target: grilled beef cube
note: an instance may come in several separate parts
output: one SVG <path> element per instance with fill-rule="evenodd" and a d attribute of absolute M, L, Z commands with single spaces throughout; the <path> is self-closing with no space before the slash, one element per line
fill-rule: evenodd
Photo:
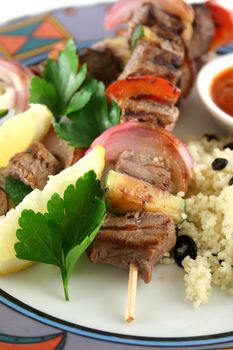
<path fill-rule="evenodd" d="M 181 63 L 180 59 L 175 55 L 169 51 L 163 50 L 157 46 L 154 45 L 153 41 L 151 42 L 144 40 L 140 40 L 135 49 L 133 53 L 124 70 L 118 79 L 125 79 L 131 76 L 153 75 L 157 77 L 161 77 L 170 81 L 175 84 L 179 78 L 181 73 L 180 69 Z"/>
<path fill-rule="evenodd" d="M 180 18 L 171 15 L 161 10 L 157 7 L 150 3 L 146 3 L 141 6 L 140 11 L 136 10 L 133 15 L 132 19 L 129 24 L 129 29 L 127 35 L 130 39 L 135 28 L 140 24 L 150 27 L 156 24 L 161 28 L 171 32 L 179 36 L 183 32 L 184 28 L 183 24 Z"/>
<path fill-rule="evenodd" d="M 136 99 L 129 99 L 125 101 L 121 104 L 122 112 L 122 122 L 133 120 L 144 122 L 147 122 L 164 127 L 171 129 L 174 124 L 178 118 L 179 110 L 175 107 L 168 104 L 163 104 L 155 100 L 142 98 Z"/>
<path fill-rule="evenodd" d="M 115 171 L 122 173 L 132 176 L 145 181 L 165 191 L 165 190 L 170 192 L 172 190 L 171 181 L 171 175 L 165 163 L 162 159 L 156 158 L 146 153 L 139 153 L 132 150 L 126 150 L 120 154 L 117 162 L 115 166 Z"/>
<path fill-rule="evenodd" d="M 181 91 L 181 97 L 183 97 L 187 96 L 191 89 L 194 83 L 198 72 L 200 68 L 200 66 L 197 61 L 189 60 L 185 60 L 183 65 L 182 68 L 182 73 L 180 78 L 177 84 Z"/>
<path fill-rule="evenodd" d="M 139 274 L 145 283 L 149 283 L 152 277 L 152 270 L 155 264 L 163 257 L 165 253 L 170 251 L 174 247 L 176 240 L 175 226 L 173 222 L 167 215 L 156 213 L 137 212 L 139 213 L 128 213 L 123 217 L 116 217 L 109 214 L 101 230 L 98 234 L 95 240 L 88 250 L 87 255 L 92 262 L 107 263 L 120 268 L 128 268 L 130 263 L 134 263 L 138 268 Z"/>
<path fill-rule="evenodd" d="M 184 27 L 184 26 L 181 19 L 178 17 L 171 15 L 166 12 L 159 9 L 155 6 L 153 6 L 153 9 L 154 23 L 158 24 L 159 27 L 167 31 L 169 31 L 179 36 L 183 33 Z"/>
<path fill-rule="evenodd" d="M 61 169 L 61 165 L 59 161 L 46 149 L 44 145 L 36 141 L 31 148 L 31 152 L 24 152 L 18 153 L 12 157 L 8 165 L 8 175 L 19 179 L 26 184 L 31 186 L 33 188 L 43 189 L 47 182 L 49 175 L 54 175 L 58 173 Z"/>
<path fill-rule="evenodd" d="M 209 11 L 205 6 L 201 5 L 195 5 L 193 6 L 195 13 L 195 17 L 193 25 L 193 34 L 188 52 L 189 58 L 193 60 L 201 57 L 204 53 L 208 51 L 209 46 L 215 34 L 215 26 L 214 21 Z"/>
<path fill-rule="evenodd" d="M 5 215 L 8 209 L 8 202 L 6 193 L 0 188 L 0 216 Z"/>
<path fill-rule="evenodd" d="M 107 85 L 116 80 L 121 72 L 125 64 L 128 60 L 131 54 L 127 41 L 124 36 L 117 36 L 112 38 L 107 38 L 93 45 L 91 48 L 83 50 L 79 52 L 81 62 L 87 64 L 88 72 L 88 76 L 102 81 Z"/>
<path fill-rule="evenodd" d="M 146 3 L 148 4 L 142 4 L 142 5 L 139 12 L 138 10 L 134 12 L 132 18 L 128 24 L 127 34 L 126 35 L 130 42 L 134 31 L 138 25 L 143 25 L 149 27 L 153 26 L 155 24 L 154 11 L 154 6 L 150 3 Z"/>
<path fill-rule="evenodd" d="M 107 48 L 103 50 L 99 50 L 88 48 L 85 53 L 81 55 L 82 62 L 87 64 L 88 72 L 88 76 L 102 81 L 107 85 L 116 80 L 122 70 L 121 64 L 117 58 L 113 54 L 111 50 Z"/>
<path fill-rule="evenodd" d="M 179 62 L 179 66 L 181 66 L 184 58 L 185 56 L 185 51 L 184 44 L 180 36 L 178 36 L 172 32 L 164 29 L 158 26 L 159 25 L 154 25 L 151 29 L 158 46 L 162 49 L 171 52 L 176 58 L 177 62 Z"/>

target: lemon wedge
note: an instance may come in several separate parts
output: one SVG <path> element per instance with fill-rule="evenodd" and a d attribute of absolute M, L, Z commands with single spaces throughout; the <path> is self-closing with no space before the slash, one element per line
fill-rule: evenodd
<path fill-rule="evenodd" d="M 22 202 L 15 208 L 10 210 L 6 215 L 0 217 L 0 274 L 6 274 L 24 269 L 32 264 L 31 262 L 18 259 L 15 255 L 14 244 L 17 242 L 16 231 L 18 227 L 18 220 L 21 215 L 21 212 L 25 209 L 31 209 L 37 212 L 43 213 L 47 211 L 47 203 L 53 193 L 57 193 L 63 197 L 64 192 L 68 185 L 75 184 L 76 180 L 90 170 L 94 170 L 98 179 L 101 179 L 105 163 L 105 149 L 101 146 L 97 146 L 84 157 L 72 166 L 66 169 L 54 176 L 50 176 L 47 184 L 42 191 L 36 189 L 26 196 Z"/>
<path fill-rule="evenodd" d="M 29 109 L 25 112 L 16 115 L 5 121 L 0 127 L 0 167 L 5 167 L 8 163 L 12 156 L 14 156 L 16 153 L 24 151 L 29 148 L 32 143 L 36 141 L 40 141 L 44 137 L 48 131 L 51 125 L 53 115 L 46 106 L 38 104 L 32 104 Z"/>

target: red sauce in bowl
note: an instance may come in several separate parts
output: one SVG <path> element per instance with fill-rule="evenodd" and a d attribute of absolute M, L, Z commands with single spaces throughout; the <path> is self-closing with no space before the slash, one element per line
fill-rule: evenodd
<path fill-rule="evenodd" d="M 211 93 L 213 100 L 217 106 L 225 112 L 233 117 L 233 67 L 232 67 L 225 70 L 216 76 L 213 81 L 211 88 Z"/>

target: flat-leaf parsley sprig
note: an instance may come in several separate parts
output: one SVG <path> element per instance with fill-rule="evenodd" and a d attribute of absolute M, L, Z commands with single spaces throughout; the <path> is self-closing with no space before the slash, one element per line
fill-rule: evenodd
<path fill-rule="evenodd" d="M 45 65 L 42 78 L 36 76 L 32 78 L 30 90 L 30 103 L 38 103 L 46 105 L 51 111 L 58 122 L 61 117 L 74 112 L 83 107 L 90 99 L 91 93 L 81 88 L 86 78 L 87 70 L 86 64 L 79 66 L 79 60 L 74 42 L 70 39 L 65 46 L 64 50 L 59 52 L 57 62 L 51 58 L 48 58 Z"/>
<path fill-rule="evenodd" d="M 88 91 L 91 95 L 90 99 L 85 106 L 68 116 L 69 120 L 68 122 L 63 122 L 55 123 L 55 129 L 59 137 L 69 142 L 70 145 L 76 147 L 88 148 L 94 139 L 107 129 L 119 123 L 120 122 L 121 112 L 118 104 L 113 100 L 109 107 L 108 104 L 105 92 L 105 87 L 103 83 L 93 79 L 88 79 L 82 89 Z"/>
<path fill-rule="evenodd" d="M 64 50 L 59 52 L 57 62 L 50 57 L 46 62 L 42 78 L 33 76 L 30 91 L 30 102 L 44 104 L 49 108 L 54 115 L 55 119 L 55 130 L 59 137 L 68 141 L 71 146 L 77 147 L 88 148 L 94 139 L 107 129 L 119 123 L 121 115 L 121 111 L 117 103 L 113 101 L 109 107 L 108 105 L 104 83 L 93 79 L 87 78 L 87 65 L 79 65 L 79 60 L 74 42 L 71 39 L 66 45 Z M 64 121 L 61 117 L 67 117 Z"/>
<path fill-rule="evenodd" d="M 100 185 L 100 181 L 96 179 L 96 175 L 94 171 L 90 171 L 78 179 L 75 185 L 69 185 L 65 191 L 63 200 L 57 193 L 53 194 L 47 205 L 47 214 L 37 213 L 31 210 L 23 210 L 19 222 L 19 228 L 16 233 L 19 242 L 15 243 L 15 248 L 16 256 L 21 259 L 34 261 L 58 266 L 61 273 L 66 301 L 69 300 L 68 283 L 72 272 L 78 260 L 94 239 L 103 223 L 106 209 L 104 201 L 102 199 L 102 193 Z"/>

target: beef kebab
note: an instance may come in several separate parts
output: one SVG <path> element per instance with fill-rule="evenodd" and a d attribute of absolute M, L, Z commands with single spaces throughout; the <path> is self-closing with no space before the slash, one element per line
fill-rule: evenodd
<path fill-rule="evenodd" d="M 121 30 L 121 34 L 96 43 L 82 55 L 83 59 L 87 63 L 90 75 L 104 81 L 106 85 L 119 78 L 124 79 L 129 76 L 148 75 L 162 76 L 171 81 L 181 88 L 183 97 L 189 92 L 194 82 L 199 69 L 208 59 L 212 52 L 220 46 L 232 41 L 233 34 L 232 13 L 218 4 L 215 0 L 210 0 L 189 6 L 182 1 L 160 0 L 121 0 L 114 5 L 106 16 L 105 25 L 106 29 L 112 29 L 121 24 L 128 23 L 127 31 Z M 132 46 L 132 36 L 139 28 L 139 40 Z M 122 74 L 122 68 L 127 67 Z"/>
<path fill-rule="evenodd" d="M 182 1 L 124 1 L 120 0 L 110 11 L 106 21 L 109 26 L 119 21 L 118 15 L 127 20 L 129 13 L 124 16 L 125 5 L 126 12 L 138 3 L 141 7 L 134 12 L 126 33 L 129 43 L 139 24 L 143 26 L 143 32 L 137 42 L 130 58 L 119 78 L 108 87 L 107 92 L 109 100 L 116 100 L 122 108 L 122 124 L 107 131 L 96 140 L 93 145 L 102 144 L 107 150 L 107 162 L 115 170 L 109 172 L 106 183 L 106 198 L 109 211 L 120 216 L 109 214 L 100 232 L 87 253 L 91 261 L 106 263 L 123 268 L 129 268 L 129 294 L 126 321 L 135 319 L 135 290 L 131 290 L 132 284 L 135 288 L 138 273 L 146 283 L 150 282 L 154 265 L 158 263 L 164 255 L 172 249 L 176 242 L 176 224 L 185 219 L 183 199 L 176 195 L 179 191 L 186 192 L 192 173 L 192 161 L 186 148 L 181 141 L 165 129 L 172 129 L 177 121 L 179 111 L 175 105 L 180 97 L 179 85 L 184 96 L 192 84 L 195 71 L 192 67 L 200 67 L 197 63 L 214 43 L 216 39 L 214 21 L 207 6 L 199 5 L 193 8 Z M 204 28 L 200 28 L 200 21 L 207 17 Z M 200 49 L 194 48 L 200 44 Z"/>

